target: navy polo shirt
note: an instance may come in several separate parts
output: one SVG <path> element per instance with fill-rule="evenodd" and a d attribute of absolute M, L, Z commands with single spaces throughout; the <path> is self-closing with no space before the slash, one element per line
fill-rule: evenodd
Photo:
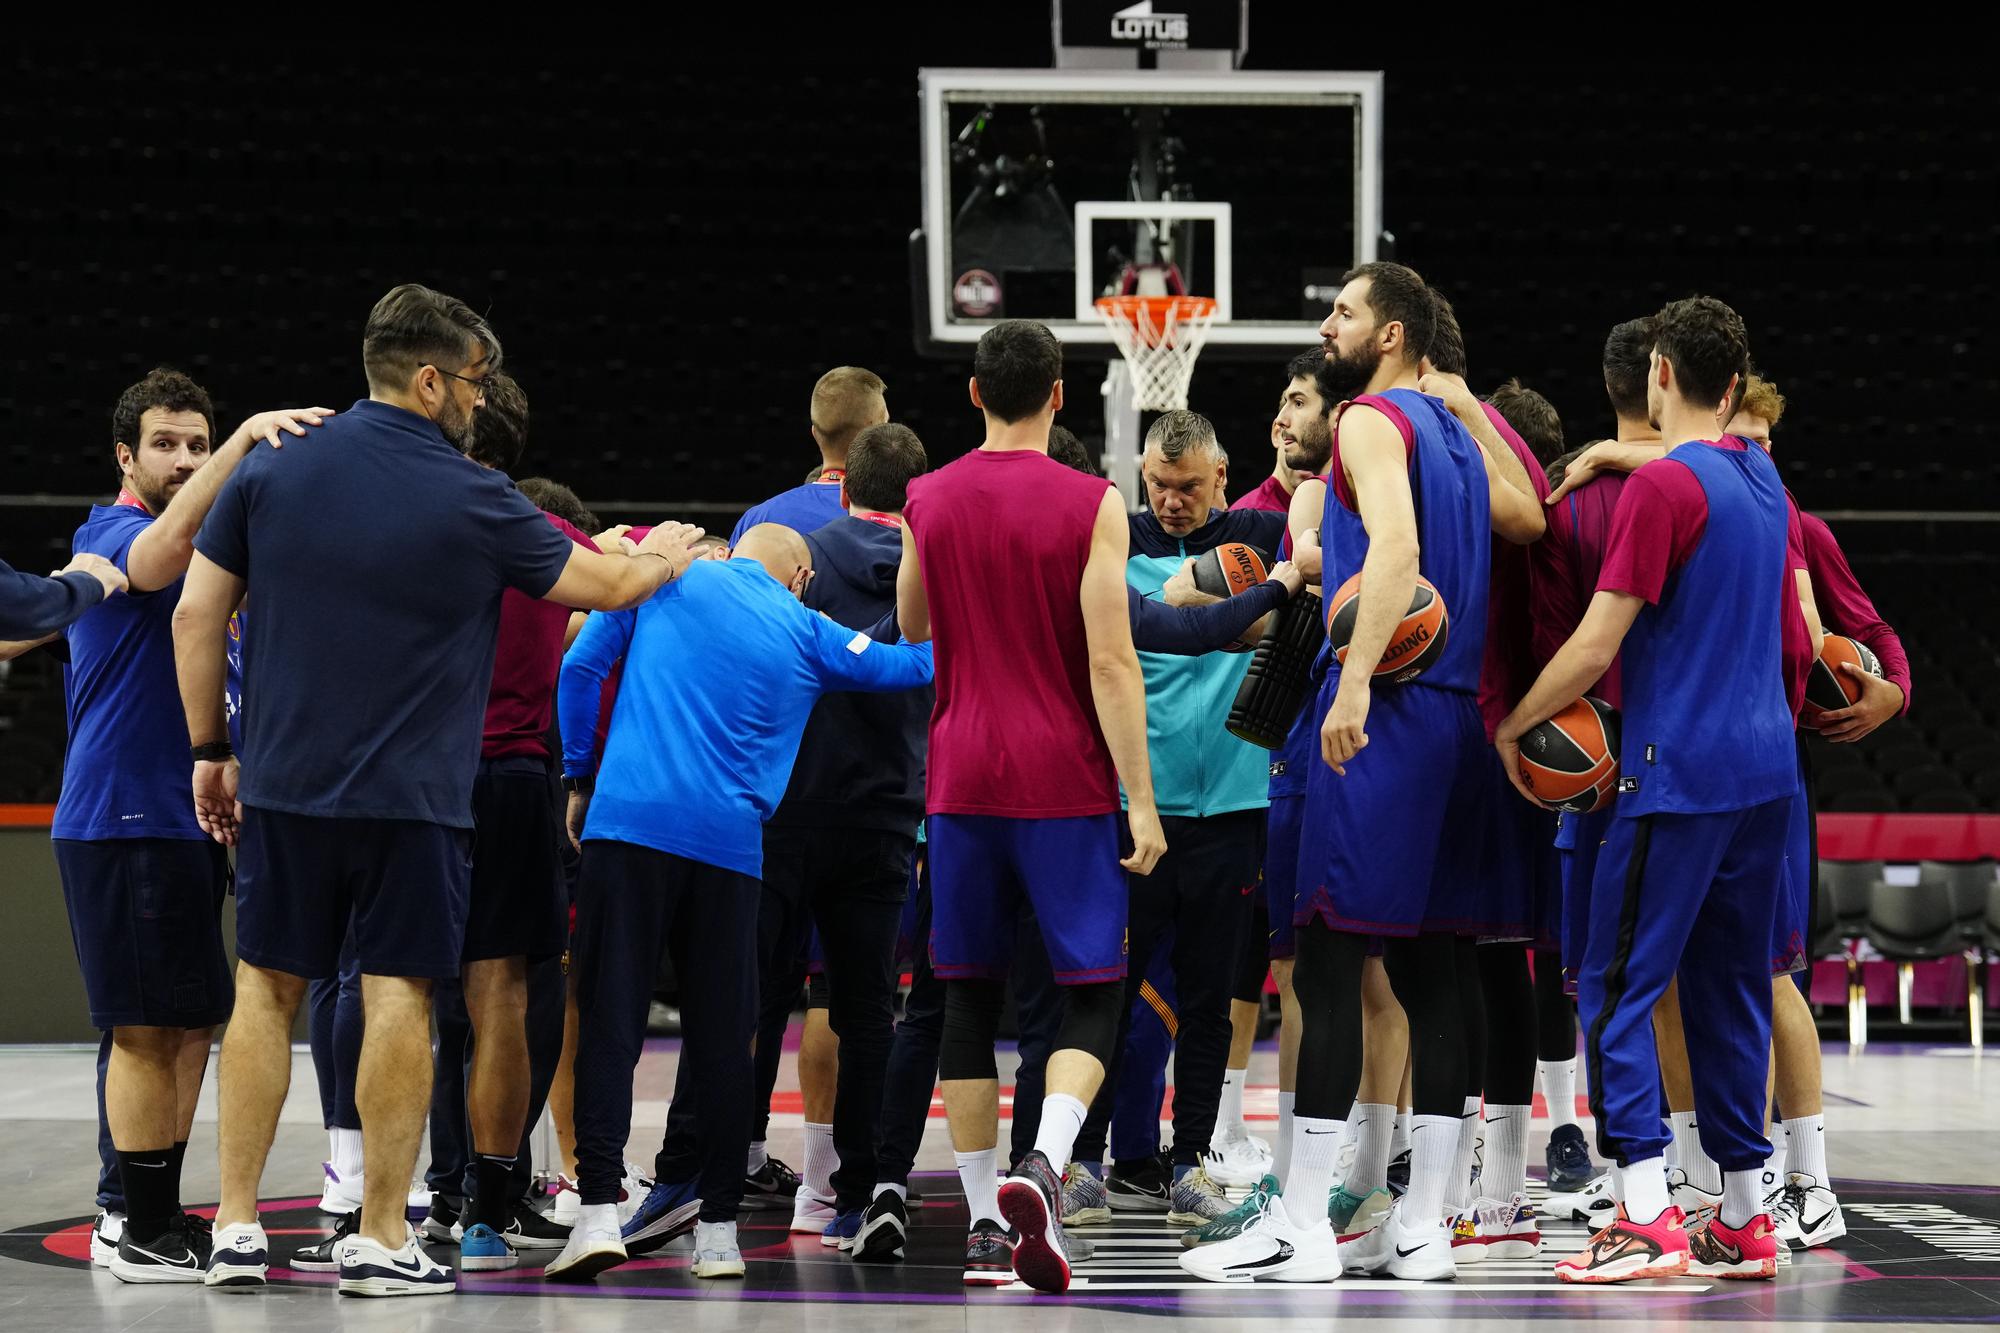
<path fill-rule="evenodd" d="M 248 806 L 318 817 L 412 819 L 469 829 L 471 785 L 477 768 L 504 587 L 540 598 L 556 583 L 573 546 L 506 477 L 466 459 L 422 415 L 365 399 L 283 451 L 260 447 L 242 462 L 220 493 L 195 542 L 200 553 L 248 583 L 240 800 Z"/>

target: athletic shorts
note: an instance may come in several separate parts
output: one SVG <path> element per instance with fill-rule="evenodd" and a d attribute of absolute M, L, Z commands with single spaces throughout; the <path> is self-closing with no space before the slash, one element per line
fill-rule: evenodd
<path fill-rule="evenodd" d="M 1490 752 L 1473 695 L 1414 684 L 1375 689 L 1366 728 L 1370 743 L 1347 763 L 1344 777 L 1322 762 L 1311 767 L 1300 852 L 1296 926 L 1315 919 L 1337 931 L 1409 938 L 1423 932 L 1478 933 L 1490 913 L 1479 872 L 1489 841 L 1483 834 L 1492 806 Z M 1321 688 L 1321 715 L 1332 706 L 1336 677 Z M 1475 829 L 1473 836 L 1461 835 L 1461 825 Z"/>
<path fill-rule="evenodd" d="M 1269 959 L 1290 959 L 1296 954 L 1294 915 L 1297 908 L 1298 858 L 1306 801 L 1302 794 L 1294 796 L 1273 796 L 1268 813 L 1264 881 L 1265 903 L 1268 923 Z"/>
<path fill-rule="evenodd" d="M 205 837 L 199 840 L 156 838 L 85 840 L 56 839 L 53 845 L 93 1026 L 103 1029 L 124 1026 L 201 1028 L 227 1021 L 233 1002 L 232 970 L 223 942 L 221 916 L 230 871 L 225 848 Z"/>
<path fill-rule="evenodd" d="M 568 897 L 560 850 L 563 835 L 551 797 L 545 761 L 525 756 L 481 761 L 473 788 L 472 871 L 463 956 L 465 962 L 522 956 L 532 963 L 561 954 L 566 944 Z"/>
<path fill-rule="evenodd" d="M 1589 945 L 1593 879 L 1598 857 L 1617 806 L 1613 805 L 1589 814 L 1564 813 L 1559 816 L 1556 844 L 1560 865 L 1562 894 L 1561 957 L 1566 992 L 1574 995 Z"/>
<path fill-rule="evenodd" d="M 1123 817 L 1111 813 L 1067 818 L 1021 819 L 995 816 L 932 814 L 928 822 L 928 849 L 933 899 L 931 954 L 935 974 L 944 979 L 1004 979 L 1010 970 L 1019 901 L 1025 896 L 1039 921 L 1055 981 L 1066 986 L 1121 980 L 1126 974 L 1127 874 L 1119 863 Z"/>
<path fill-rule="evenodd" d="M 245 806 L 238 854 L 237 927 L 239 957 L 253 965 L 311 979 L 336 975 L 343 943 L 352 931 L 353 953 L 364 975 L 438 979 L 458 976 L 465 938 L 471 875 L 472 831 L 424 821 L 306 816 Z"/>

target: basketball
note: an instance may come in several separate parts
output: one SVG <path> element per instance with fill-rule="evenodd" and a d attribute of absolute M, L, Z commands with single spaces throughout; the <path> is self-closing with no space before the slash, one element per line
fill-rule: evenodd
<path fill-rule="evenodd" d="M 1196 558 L 1192 573 L 1196 589 L 1212 596 L 1226 598 L 1256 587 L 1267 579 L 1271 560 L 1266 553 L 1242 543 L 1223 543 Z M 1247 652 L 1255 648 L 1256 643 L 1238 640 L 1226 646 L 1228 652 Z"/>
<path fill-rule="evenodd" d="M 1589 813 L 1602 808 L 1614 797 L 1618 773 L 1619 715 L 1606 702 L 1585 696 L 1526 732 L 1520 739 L 1520 769 L 1523 781 L 1545 807 L 1572 813 Z"/>
<path fill-rule="evenodd" d="M 1440 659 L 1448 639 L 1448 614 L 1440 592 L 1430 582 L 1419 575 L 1408 610 L 1393 635 L 1373 674 L 1377 682 L 1398 683 L 1412 680 Z M 1357 573 L 1340 586 L 1332 600 L 1327 635 L 1337 661 L 1344 662 L 1358 613 L 1361 575 Z"/>
<path fill-rule="evenodd" d="M 1844 663 L 1851 663 L 1879 679 L 1884 674 L 1879 658 L 1866 645 L 1846 636 L 1826 634 L 1820 656 L 1809 670 L 1801 724 L 1816 729 L 1823 714 L 1845 708 L 1860 700 L 1861 684 L 1841 668 Z"/>

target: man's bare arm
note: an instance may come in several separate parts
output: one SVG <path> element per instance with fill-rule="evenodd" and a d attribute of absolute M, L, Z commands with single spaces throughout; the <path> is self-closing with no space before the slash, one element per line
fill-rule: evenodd
<path fill-rule="evenodd" d="M 1089 656 L 1092 695 L 1099 723 L 1127 796 L 1128 822 L 1135 850 L 1122 864 L 1135 873 L 1148 874 L 1167 846 L 1156 809 L 1147 742 L 1145 686 L 1132 641 L 1125 571 L 1129 547 L 1128 520 L 1117 492 L 1107 488 L 1093 526 L 1090 550 L 1079 591 Z"/>
<path fill-rule="evenodd" d="M 1373 673 L 1412 600 L 1419 569 L 1419 541 L 1409 477 L 1407 449 L 1401 434 L 1385 415 L 1372 408 L 1354 407 L 1342 419 L 1342 464 L 1370 543 L 1363 563 L 1360 605 L 1333 704 L 1321 726 L 1322 758 L 1344 776 L 1344 764 L 1368 744 L 1365 727 L 1370 704 Z"/>
<path fill-rule="evenodd" d="M 1664 443 L 1638 443 L 1611 441 L 1600 441 L 1587 449 L 1567 465 L 1563 479 L 1552 491 L 1545 502 L 1550 505 L 1587 483 L 1603 472 L 1634 472 L 1647 463 L 1665 456 L 1667 449 Z"/>
<path fill-rule="evenodd" d="M 907 522 L 902 527 L 902 554 L 897 577 L 897 618 L 904 638 L 911 643 L 929 642 L 932 635 L 927 595 L 913 534 Z"/>
<path fill-rule="evenodd" d="M 172 619 L 177 677 L 191 743 L 197 745 L 228 741 L 224 695 L 228 621 L 244 597 L 245 581 L 196 551 Z M 241 811 L 236 802 L 238 760 L 196 762 L 193 777 L 193 800 L 198 824 L 212 837 L 228 846 L 236 842 Z"/>
<path fill-rule="evenodd" d="M 599 553 L 574 544 L 557 582 L 543 595 L 543 599 L 579 610 L 623 610 L 646 600 L 662 585 L 680 576 L 695 559 L 690 545 L 702 535 L 701 528 L 679 523 L 664 523 L 656 525 L 634 552 Z"/>

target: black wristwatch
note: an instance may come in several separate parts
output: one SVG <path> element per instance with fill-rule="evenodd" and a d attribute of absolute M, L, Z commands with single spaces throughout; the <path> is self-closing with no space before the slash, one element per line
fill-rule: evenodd
<path fill-rule="evenodd" d="M 594 785 L 594 777 L 587 776 L 564 776 L 563 785 L 566 792 L 573 794 L 591 795 Z"/>
<path fill-rule="evenodd" d="M 218 762 L 226 760 L 234 756 L 233 746 L 225 740 L 198 744 L 191 747 L 192 758 L 196 762 Z"/>

